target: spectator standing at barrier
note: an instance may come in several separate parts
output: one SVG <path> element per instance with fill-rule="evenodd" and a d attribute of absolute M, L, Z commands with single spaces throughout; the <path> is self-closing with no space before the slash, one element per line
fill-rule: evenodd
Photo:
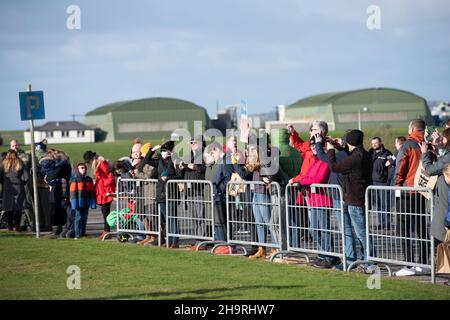
<path fill-rule="evenodd" d="M 170 228 L 173 233 L 177 233 L 177 223 L 176 219 L 177 213 L 177 205 L 170 201 L 168 209 L 166 206 L 166 187 L 167 181 L 177 178 L 175 167 L 172 158 L 172 151 L 175 145 L 174 141 L 168 141 L 162 145 L 158 145 L 152 148 L 146 155 L 144 159 L 141 163 L 142 166 L 148 164 L 157 168 L 158 176 L 158 181 L 156 185 L 156 200 L 159 206 L 161 215 L 161 223 L 160 227 L 163 234 L 163 240 L 167 233 L 166 226 L 170 223 Z M 171 237 L 168 239 L 170 248 L 179 248 L 179 241 L 178 237 Z M 161 149 L 161 155 L 155 158 L 154 155 L 157 149 Z M 172 218 L 167 222 L 168 211 Z M 150 242 L 143 245 L 151 245 Z"/>
<path fill-rule="evenodd" d="M 326 146 L 329 159 L 329 163 L 332 171 L 343 174 L 343 199 L 344 217 L 348 215 L 356 235 L 361 245 L 361 254 L 363 260 L 367 260 L 367 249 L 365 211 L 365 193 L 366 189 L 372 182 L 372 160 L 370 155 L 363 147 L 363 143 L 364 133 L 359 130 L 351 130 L 346 134 L 345 139 L 348 146 L 349 156 L 340 161 L 336 161 L 335 146 L 328 141 Z M 351 251 L 347 246 L 351 246 L 355 249 L 355 238 L 352 234 L 351 241 L 346 241 L 346 255 Z M 347 261 L 349 264 L 354 262 L 354 257 L 346 256 Z M 364 272 L 368 266 L 362 266 Z"/>
<path fill-rule="evenodd" d="M 425 240 L 428 238 L 426 227 L 427 226 L 425 214 L 426 212 L 425 199 L 420 193 L 414 192 L 402 192 L 401 201 L 397 202 L 398 205 L 397 212 L 404 213 L 397 216 L 397 224 L 396 233 L 398 237 L 402 237 L 401 242 L 402 253 L 407 262 L 415 263 L 416 250 L 419 257 L 419 263 L 427 264 L 429 251 Z M 396 162 L 396 175 L 395 186 L 401 186 L 414 187 L 414 180 L 421 158 L 421 152 L 419 144 L 424 141 L 425 121 L 421 119 L 415 119 L 410 122 L 408 130 L 408 139 L 402 146 L 399 152 Z M 396 276 L 407 276 L 424 273 L 429 271 L 419 267 L 404 267 L 395 273 Z M 423 240 L 419 243 L 417 247 L 413 245 L 411 239 L 415 236 Z"/>
<path fill-rule="evenodd" d="M 9 150 L 0 168 L 0 184 L 2 185 L 3 195 L 3 202 L 2 200 L 3 209 L 6 213 L 9 231 L 14 230 L 18 232 L 21 232 L 20 225 L 22 211 L 26 208 L 27 204 L 25 190 L 25 185 L 29 178 L 29 176 L 25 168 L 23 161 L 19 158 L 18 153 L 14 150 Z"/>
<path fill-rule="evenodd" d="M 104 229 L 101 234 L 97 239 L 101 240 L 111 237 L 107 234 L 110 232 L 110 227 L 106 219 L 111 210 L 111 203 L 114 198 L 109 194 L 114 194 L 116 191 L 116 183 L 109 164 L 102 156 L 98 155 L 94 152 L 89 150 L 83 154 L 83 158 L 86 164 L 91 165 L 94 176 L 94 184 L 96 192 L 96 201 L 99 206 L 100 204 L 104 222 Z"/>
<path fill-rule="evenodd" d="M 89 208 L 94 209 L 96 208 L 96 195 L 93 181 L 87 174 L 87 168 L 85 163 L 79 163 L 76 168 L 70 182 L 70 199 L 71 207 L 75 212 L 75 221 L 74 225 L 75 237 L 76 240 L 83 236 L 86 236 L 86 230 Z"/>
<path fill-rule="evenodd" d="M 388 160 L 385 165 L 388 169 L 388 181 L 390 186 L 394 186 L 395 184 L 395 170 L 396 160 L 398 153 L 398 152 L 403 144 L 406 140 L 407 139 L 403 136 L 400 136 L 396 137 L 394 142 L 395 148 L 394 154 L 389 157 L 388 156 Z"/>
<path fill-rule="evenodd" d="M 373 164 L 372 181 L 373 185 L 378 186 L 389 186 L 389 170 L 386 164 L 389 159 L 392 155 L 392 153 L 384 147 L 380 137 L 372 137 L 371 144 L 372 148 L 369 149 L 369 153 L 372 157 Z M 378 229 L 390 229 L 390 217 L 386 212 L 390 207 L 390 199 L 386 190 L 377 190 L 372 198 L 372 205 L 374 209 L 379 212 L 378 217 L 379 221 Z"/>
<path fill-rule="evenodd" d="M 149 231 L 155 231 L 158 221 L 157 215 L 158 215 L 156 196 L 156 184 L 152 182 L 144 182 L 143 186 L 144 198 L 144 213 L 152 215 L 144 218 L 143 223 L 144 230 Z M 135 162 L 132 176 L 136 179 L 158 179 L 158 175 L 157 168 L 143 161 L 145 157 L 152 147 L 151 143 L 148 143 L 141 146 L 140 151 L 140 160 Z M 144 246 L 147 242 L 150 245 L 157 245 L 158 239 L 153 235 L 147 234 L 144 239 L 137 243 Z"/>
<path fill-rule="evenodd" d="M 314 161 L 314 156 L 311 150 L 309 140 L 307 141 L 302 140 L 297 132 L 291 124 L 287 126 L 290 137 L 290 144 L 298 150 L 303 159 L 302 165 L 299 174 L 289 180 L 289 184 L 294 184 L 299 182 L 304 177 Z M 293 226 L 291 238 L 291 245 L 294 247 L 298 247 L 300 243 L 300 239 L 307 241 L 309 240 L 309 233 L 302 231 L 302 235 L 297 231 L 299 226 L 303 229 L 308 228 L 308 213 L 306 209 L 302 209 L 299 213 L 290 214 L 291 224 Z M 315 121 L 311 123 L 309 131 L 310 139 L 317 134 L 319 134 L 324 137 L 328 134 L 328 124 L 323 121 Z M 302 194 L 298 192 L 297 199 L 294 201 L 298 204 L 305 204 Z"/>
<path fill-rule="evenodd" d="M 446 233 L 445 224 L 445 220 L 447 216 L 449 200 L 448 198 L 449 192 L 447 183 L 443 174 L 444 169 L 450 164 L 450 128 L 444 130 L 442 137 L 442 145 L 444 152 L 442 156 L 438 159 L 436 153 L 429 149 L 429 145 L 426 141 L 419 143 L 422 155 L 421 158 L 423 167 L 426 173 L 430 176 L 437 175 L 438 178 L 434 194 L 434 211 L 432 217 L 430 232 L 433 237 L 440 242 L 444 241 Z"/>
<path fill-rule="evenodd" d="M 206 147 L 204 153 L 204 159 L 206 167 L 205 174 L 205 179 L 209 181 L 213 184 L 214 207 L 215 239 L 213 240 L 222 241 L 226 241 L 226 205 L 224 201 L 220 197 L 215 197 L 216 189 L 214 178 L 216 177 L 217 173 L 221 167 L 224 154 L 222 150 L 222 146 L 218 142 L 213 142 Z"/>
<path fill-rule="evenodd" d="M 358 241 L 361 248 L 362 245 L 359 240 L 354 238 L 351 220 L 348 210 L 343 210 L 342 215 L 340 210 L 342 205 L 340 195 L 336 192 L 332 190 L 331 195 L 333 202 L 333 207 L 335 210 L 339 230 L 342 232 L 341 222 L 343 216 L 343 220 L 345 238 L 345 242 L 352 245 L 346 245 L 345 250 L 346 257 L 349 257 L 350 261 L 357 261 L 356 246 L 356 241 Z M 329 184 L 338 185 L 344 190 L 344 179 L 342 173 L 339 173 L 332 170 L 332 166 L 329 158 L 324 150 L 324 142 L 320 137 L 316 139 L 316 149 L 319 159 L 327 163 L 331 170 Z M 340 162 L 349 156 L 349 150 L 346 141 L 346 135 L 352 130 L 347 130 L 346 134 L 341 139 L 335 139 L 334 148 L 339 152 L 335 153 L 337 162 Z M 340 270 L 343 270 L 343 265 L 342 263 L 334 267 Z M 328 267 L 328 265 L 323 266 L 317 265 L 319 267 Z"/>
<path fill-rule="evenodd" d="M 317 245 L 317 250 L 328 252 L 332 251 L 332 242 L 330 230 L 330 215 L 331 211 L 322 208 L 332 208 L 333 206 L 331 197 L 320 189 L 318 193 L 311 193 L 311 189 L 307 188 L 306 191 L 308 202 L 309 212 L 308 210 L 310 234 Z M 313 184 L 324 184 L 328 183 L 330 175 L 330 169 L 327 163 L 321 160 L 317 155 L 317 148 L 322 146 L 318 143 L 322 137 L 318 134 L 309 141 L 311 151 L 313 155 L 311 165 L 306 173 L 298 183 L 302 187 L 307 187 Z M 314 266 L 326 268 L 331 268 L 331 266 L 339 263 L 334 257 L 320 254 L 315 262 Z"/>
<path fill-rule="evenodd" d="M 194 183 L 193 187 L 189 184 L 185 187 L 187 214 L 193 226 L 194 234 L 200 237 L 211 236 L 211 230 L 207 230 L 205 223 L 204 185 Z M 178 165 L 179 175 L 185 180 L 205 180 L 205 176 L 206 166 L 203 159 L 203 149 L 206 147 L 202 136 L 198 136 L 190 140 L 191 152 L 185 157 L 184 161 L 180 161 Z M 196 248 L 198 244 L 198 241 L 192 248 Z"/>
<path fill-rule="evenodd" d="M 256 144 L 249 144 L 247 152 L 246 162 L 245 166 L 234 165 L 234 171 L 238 173 L 243 179 L 255 182 L 264 182 L 264 185 L 256 184 L 252 187 L 252 211 L 255 219 L 258 242 L 261 243 L 267 243 L 266 231 L 265 230 L 268 225 L 271 235 L 272 243 L 278 246 L 278 237 L 275 232 L 271 223 L 271 212 L 270 185 L 271 181 L 270 176 L 262 176 L 261 174 L 262 166 L 260 158 L 260 150 Z M 259 246 L 257 252 L 249 256 L 250 259 L 258 259 L 266 257 L 266 250 L 265 246 Z M 270 253 L 271 255 L 274 251 Z"/>

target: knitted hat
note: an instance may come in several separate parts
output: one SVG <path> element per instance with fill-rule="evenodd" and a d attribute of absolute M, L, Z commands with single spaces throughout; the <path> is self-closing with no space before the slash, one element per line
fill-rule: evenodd
<path fill-rule="evenodd" d="M 358 130 L 351 130 L 351 131 L 347 133 L 345 139 L 348 144 L 354 146 L 358 146 L 363 144 L 364 133 L 362 131 Z"/>
<path fill-rule="evenodd" d="M 140 151 L 143 155 L 147 154 L 150 149 L 152 148 L 152 144 L 151 143 L 147 143 L 145 144 L 141 147 Z"/>

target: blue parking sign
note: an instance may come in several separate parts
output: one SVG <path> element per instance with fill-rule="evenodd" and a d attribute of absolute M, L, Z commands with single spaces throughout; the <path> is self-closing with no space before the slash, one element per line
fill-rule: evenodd
<path fill-rule="evenodd" d="M 45 113 L 44 104 L 43 91 L 29 91 L 25 92 L 19 92 L 20 108 L 21 116 L 21 120 L 28 120 L 45 119 Z"/>

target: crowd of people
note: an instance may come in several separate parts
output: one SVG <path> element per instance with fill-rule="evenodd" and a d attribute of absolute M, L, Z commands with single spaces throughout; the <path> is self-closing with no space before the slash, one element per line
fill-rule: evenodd
<path fill-rule="evenodd" d="M 328 252 L 332 244 L 328 234 L 316 230 L 328 230 L 331 217 L 320 207 L 343 208 L 343 215 L 337 215 L 339 228 L 343 218 L 345 240 L 345 254 L 348 264 L 360 259 L 366 260 L 367 232 L 365 217 L 365 194 L 368 186 L 414 186 L 414 178 L 420 162 L 428 175 L 438 175 L 438 181 L 434 190 L 434 210 L 430 230 L 437 244 L 443 241 L 450 223 L 449 208 L 450 162 L 450 121 L 446 122 L 442 131 L 429 132 L 423 119 L 415 119 L 409 123 L 408 136 L 395 138 L 395 153 L 386 149 L 381 138 L 376 136 L 371 139 L 371 147 L 368 151 L 363 147 L 364 133 L 359 130 L 348 130 L 343 137 L 328 136 L 328 124 L 323 121 L 315 121 L 310 124 L 309 139 L 303 140 L 291 124 L 287 126 L 290 145 L 298 150 L 303 160 L 299 173 L 294 177 L 287 177 L 280 167 L 275 173 L 263 159 L 263 151 L 279 153 L 278 149 L 270 147 L 270 137 L 252 137 L 244 150 L 240 150 L 235 136 L 228 136 L 224 145 L 215 141 L 207 145 L 202 135 L 190 140 L 190 152 L 182 158 L 174 151 L 175 141 L 168 141 L 155 147 L 136 138 L 131 144 L 130 154 L 111 163 L 94 151 L 86 151 L 83 155 L 84 161 L 73 166 L 64 151 L 48 148 L 44 141 L 36 144 L 35 148 L 38 161 L 38 189 L 41 230 L 52 231 L 51 237 L 79 238 L 86 236 L 86 226 L 90 209 L 100 205 L 104 221 L 103 233 L 97 239 L 109 238 L 111 230 L 107 220 L 116 191 L 117 178 L 157 179 L 154 189 L 145 192 L 153 194 L 162 216 L 161 230 L 166 230 L 167 211 L 176 216 L 177 206 L 166 207 L 166 183 L 173 179 L 210 181 L 213 187 L 215 239 L 225 241 L 227 233 L 226 196 L 228 183 L 237 175 L 240 179 L 259 183 L 252 190 L 252 207 L 256 243 L 268 243 L 268 234 L 273 245 L 281 242 L 281 235 L 271 224 L 275 220 L 267 190 L 272 182 L 278 182 L 281 186 L 296 185 L 307 191 L 296 194 L 295 203 L 299 205 L 307 203 L 314 208 L 301 211 L 299 216 L 289 217 L 293 229 L 289 231 L 290 246 L 295 247 L 302 241 L 311 239 L 316 242 L 320 251 Z M 3 155 L 0 176 L 3 194 L 2 209 L 6 213 L 8 230 L 22 231 L 27 222 L 32 223 L 33 196 L 31 190 L 30 156 L 21 149 L 17 141 L 13 140 L 8 151 Z M 202 201 L 186 201 L 194 222 L 195 234 L 202 237 L 210 234 L 204 222 L 205 206 Z M 413 233 L 425 237 L 426 225 L 407 216 L 399 216 L 395 232 L 407 238 Z M 307 187 L 317 183 L 339 185 L 343 191 L 343 204 L 336 196 L 316 198 Z M 425 198 L 419 193 L 411 192 L 404 195 L 407 199 L 400 202 L 399 211 L 423 213 Z M 380 192 L 373 201 L 380 213 L 378 229 L 389 230 L 393 222 L 388 214 L 390 205 Z M 316 267 L 343 269 L 342 260 L 322 254 L 313 262 Z M 265 246 L 258 246 L 248 255 L 252 259 L 265 258 L 267 254 L 273 254 L 276 249 L 268 253 Z M 148 246 L 159 244 L 154 235 L 147 234 L 138 239 L 138 244 Z M 402 250 L 411 262 L 414 258 L 410 241 L 402 241 Z M 396 275 L 411 275 L 421 272 L 421 268 L 405 267 Z M 198 200 L 203 198 L 203 189 L 199 188 L 192 194 L 186 195 L 187 200 Z M 169 237 L 169 245 L 172 249 L 180 246 L 178 237 Z M 142 230 L 150 230 L 152 221 L 142 221 Z M 307 233 L 301 232 L 309 226 L 316 231 Z M 356 249 L 357 241 L 361 250 L 359 256 Z M 421 263 L 428 258 L 422 253 Z M 280 155 L 272 155 L 272 162 Z"/>

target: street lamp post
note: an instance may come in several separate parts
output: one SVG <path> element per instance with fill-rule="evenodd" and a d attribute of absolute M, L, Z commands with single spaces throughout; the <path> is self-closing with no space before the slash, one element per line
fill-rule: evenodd
<path fill-rule="evenodd" d="M 368 108 L 366 107 L 362 107 L 364 108 L 360 108 L 358 111 L 358 130 L 361 130 L 361 111 L 366 112 L 368 111 Z"/>

